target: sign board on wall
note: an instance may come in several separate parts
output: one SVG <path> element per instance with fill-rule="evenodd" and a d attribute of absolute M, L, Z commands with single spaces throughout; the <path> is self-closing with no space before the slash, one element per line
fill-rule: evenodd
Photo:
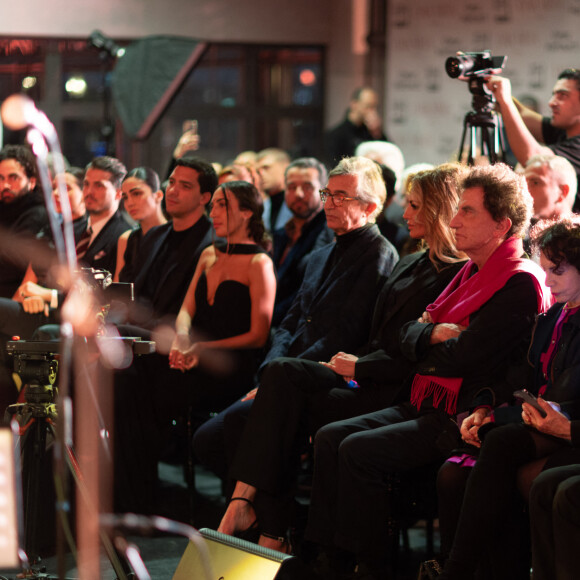
<path fill-rule="evenodd" d="M 558 74 L 566 67 L 580 67 L 580 0 L 467 0 L 461 3 L 454 0 L 390 0 L 388 15 L 388 54 L 386 77 L 386 130 L 390 137 L 403 151 L 407 164 L 422 162 L 439 163 L 456 158 L 465 114 L 473 108 L 467 83 L 448 77 L 445 71 L 445 60 L 459 51 L 474 52 L 489 49 L 493 55 L 508 55 L 503 76 L 511 79 L 514 97 L 531 96 L 538 100 L 541 114 L 549 114 L 547 103 Z"/>

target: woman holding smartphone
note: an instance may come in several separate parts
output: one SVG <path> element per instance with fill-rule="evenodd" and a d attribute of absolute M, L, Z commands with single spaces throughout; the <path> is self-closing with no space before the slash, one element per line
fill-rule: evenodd
<path fill-rule="evenodd" d="M 465 442 L 481 450 L 467 481 L 463 502 L 456 514 L 458 521 L 452 548 L 440 578 L 464 580 L 472 578 L 484 555 L 490 555 L 491 570 L 486 577 L 496 578 L 529 579 L 529 563 L 526 558 L 513 557 L 521 547 L 510 543 L 522 540 L 522 534 L 505 534 L 523 506 L 517 503 L 522 494 L 527 498 L 532 481 L 543 469 L 580 462 L 580 449 L 571 446 L 573 420 L 580 418 L 580 222 L 567 219 L 552 225 L 535 236 L 534 245 L 540 250 L 540 263 L 546 274 L 546 284 L 551 290 L 556 302 L 549 311 L 539 316 L 528 355 L 529 364 L 524 376 L 516 372 L 506 380 L 505 388 L 513 390 L 524 386 L 533 394 L 538 396 L 538 404 L 546 413 L 545 417 L 530 403 L 523 402 L 520 422 L 510 421 L 509 409 L 491 410 L 491 406 L 481 406 L 462 422 L 461 433 Z M 447 463 L 440 474 L 439 491 L 443 531 L 441 536 L 447 535 L 454 516 L 448 512 L 452 483 L 460 467 Z M 507 424 L 499 425 L 505 419 Z"/>

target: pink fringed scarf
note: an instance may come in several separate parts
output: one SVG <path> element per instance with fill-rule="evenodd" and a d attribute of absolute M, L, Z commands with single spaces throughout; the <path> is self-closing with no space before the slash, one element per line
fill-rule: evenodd
<path fill-rule="evenodd" d="M 543 312 L 549 308 L 552 303 L 552 296 L 541 280 L 544 278 L 541 268 L 532 261 L 521 257 L 523 253 L 523 241 L 519 238 L 511 237 L 504 242 L 487 260 L 481 270 L 471 275 L 476 266 L 473 261 L 469 260 L 435 301 L 426 308 L 434 323 L 450 323 L 468 327 L 470 315 L 480 309 L 496 292 L 502 288 L 513 275 L 519 272 L 525 272 L 531 275 L 536 289 L 538 300 L 538 312 Z M 455 414 L 458 395 L 463 379 L 459 377 L 440 377 L 415 374 L 411 392 L 411 402 L 419 409 L 423 400 L 429 396 L 433 396 L 433 406 L 438 407 L 445 398 L 445 411 L 450 414 Z"/>

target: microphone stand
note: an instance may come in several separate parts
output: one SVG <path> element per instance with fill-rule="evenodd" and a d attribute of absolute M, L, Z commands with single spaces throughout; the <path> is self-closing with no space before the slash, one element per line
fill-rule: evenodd
<path fill-rule="evenodd" d="M 70 284 L 74 284 L 74 275 L 77 265 L 72 215 L 64 178 L 65 168 L 57 132 L 45 114 L 37 109 L 32 100 L 23 95 L 12 95 L 6 99 L 2 105 L 2 120 L 7 127 L 14 129 L 22 129 L 28 127 L 27 138 L 38 160 L 39 176 L 55 245 L 59 265 L 63 268 L 65 278 Z M 69 381 L 73 356 L 72 352 L 75 336 L 73 324 L 63 319 L 60 329 L 61 339 L 60 349 L 61 355 L 59 393 L 57 400 L 58 418 L 54 450 L 54 470 L 57 494 L 57 547 L 58 577 L 64 579 L 66 570 L 65 555 L 65 523 L 68 519 L 70 503 L 66 484 L 67 478 L 67 451 L 72 448 L 72 402 L 69 392 Z M 50 174 L 48 166 L 48 155 L 49 149 L 53 156 L 54 165 L 63 221 L 61 229 L 53 201 Z M 98 558 L 96 563 L 92 561 L 88 566 L 80 563 L 81 577 L 99 577 Z M 96 497 L 90 497 L 87 503 L 91 521 L 98 518 L 98 481 Z M 95 541 L 98 549 L 98 529 L 95 538 L 87 538 L 88 551 L 94 553 Z M 126 580 L 126 575 L 118 562 L 112 562 L 120 580 Z M 94 526 L 87 521 L 88 535 L 93 536 Z M 79 554 L 79 560 L 84 557 L 82 549 Z M 91 415 L 91 410 L 87 408 L 87 414 Z M 23 561 L 23 566 L 28 565 Z"/>

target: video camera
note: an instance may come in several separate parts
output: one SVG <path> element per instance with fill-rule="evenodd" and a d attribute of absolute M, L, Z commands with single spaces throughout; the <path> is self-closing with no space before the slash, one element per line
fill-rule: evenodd
<path fill-rule="evenodd" d="M 449 77 L 465 81 L 469 81 L 472 77 L 487 77 L 493 74 L 501 74 L 508 56 L 491 56 L 489 49 L 481 52 L 466 52 L 458 51 L 456 57 L 450 57 L 446 60 L 445 67 L 447 73 Z"/>
<path fill-rule="evenodd" d="M 86 282 L 93 290 L 97 290 L 103 292 L 104 296 L 107 300 L 118 300 L 126 302 L 131 302 L 134 300 L 133 283 L 112 283 L 112 275 L 108 270 L 89 268 L 81 268 L 80 270 Z"/>
<path fill-rule="evenodd" d="M 491 75 L 501 73 L 508 56 L 502 56 L 492 57 L 490 50 L 480 52 L 473 52 L 465 53 L 459 50 L 456 57 L 449 57 L 446 61 L 445 66 L 447 74 L 452 78 L 456 78 L 469 82 L 469 92 L 473 95 L 472 101 L 473 111 L 475 115 L 489 116 L 494 109 L 495 99 L 491 91 L 487 88 L 486 83 L 487 78 Z"/>

